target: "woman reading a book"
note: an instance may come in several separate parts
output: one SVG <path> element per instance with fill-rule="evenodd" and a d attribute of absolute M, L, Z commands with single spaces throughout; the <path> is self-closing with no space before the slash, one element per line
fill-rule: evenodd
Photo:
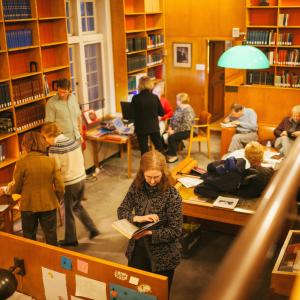
<path fill-rule="evenodd" d="M 158 223 L 134 238 L 130 239 L 126 254 L 129 266 L 163 275 L 168 277 L 169 289 L 171 285 L 175 269 L 180 262 L 180 251 L 179 240 L 182 230 L 182 209 L 181 205 L 182 201 L 181 197 L 178 192 L 171 184 L 168 175 L 168 170 L 165 157 L 159 151 L 151 151 L 145 153 L 141 158 L 139 171 L 120 206 L 117 210 L 119 219 L 126 219 L 133 224 L 142 226 L 149 222 L 158 222 Z"/>

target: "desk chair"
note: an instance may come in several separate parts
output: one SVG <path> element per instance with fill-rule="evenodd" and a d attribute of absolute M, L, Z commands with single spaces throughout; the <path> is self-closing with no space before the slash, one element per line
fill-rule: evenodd
<path fill-rule="evenodd" d="M 190 134 L 188 152 L 187 157 L 190 157 L 193 142 L 198 142 L 199 148 L 199 153 L 201 150 L 201 144 L 199 144 L 203 141 L 207 141 L 207 155 L 209 159 L 210 157 L 210 129 L 211 115 L 210 113 L 206 111 L 201 111 L 199 117 L 195 119 L 195 124 L 192 126 Z"/>

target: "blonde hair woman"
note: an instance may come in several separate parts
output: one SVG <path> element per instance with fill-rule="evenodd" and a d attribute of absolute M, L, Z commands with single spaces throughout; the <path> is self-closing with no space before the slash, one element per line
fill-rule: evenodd
<path fill-rule="evenodd" d="M 150 78 L 146 76 L 140 78 L 138 87 L 139 93 L 132 98 L 132 106 L 134 122 L 135 132 L 136 133 L 140 148 L 142 154 L 149 150 L 148 145 L 148 138 L 149 136 L 154 145 L 157 150 L 163 151 L 163 146 L 160 134 L 159 125 L 159 116 L 164 116 L 164 111 L 158 96 L 152 93 L 153 84 Z"/>
<path fill-rule="evenodd" d="M 171 163 L 178 161 L 177 152 L 179 143 L 183 140 L 188 138 L 190 135 L 190 131 L 194 122 L 195 114 L 193 108 L 189 105 L 190 100 L 187 93 L 178 93 L 176 97 L 177 108 L 172 118 L 171 117 L 170 125 L 167 132 L 168 132 L 168 162 Z"/>
<path fill-rule="evenodd" d="M 153 151 L 143 154 L 141 158 L 139 171 L 124 199 L 118 209 L 118 219 L 126 218 L 129 222 L 139 225 L 145 222 L 160 221 L 150 230 L 145 232 L 136 239 L 130 239 L 126 253 L 129 266 L 167 276 L 169 280 L 169 289 L 172 282 L 174 271 L 180 261 L 180 250 L 179 241 L 182 229 L 182 211 L 181 204 L 182 200 L 177 190 L 171 185 L 165 157 L 159 151 Z"/>

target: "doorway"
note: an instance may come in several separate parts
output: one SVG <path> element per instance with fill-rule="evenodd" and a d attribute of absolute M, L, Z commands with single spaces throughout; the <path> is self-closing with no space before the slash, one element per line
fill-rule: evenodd
<path fill-rule="evenodd" d="M 224 89 L 225 69 L 217 66 L 218 59 L 225 50 L 225 40 L 220 40 L 216 41 L 212 40 L 208 40 L 208 62 L 209 66 L 208 83 L 208 110 L 212 115 L 212 122 L 221 119 L 224 115 Z"/>

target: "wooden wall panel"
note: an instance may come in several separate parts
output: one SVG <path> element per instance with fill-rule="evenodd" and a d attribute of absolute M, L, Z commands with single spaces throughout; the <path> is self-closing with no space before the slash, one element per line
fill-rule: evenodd
<path fill-rule="evenodd" d="M 202 109 L 207 106 L 206 84 L 207 76 L 206 71 L 200 71 L 196 70 L 196 64 L 206 64 L 207 58 L 206 59 L 207 40 L 230 39 L 232 27 L 239 27 L 243 32 L 245 28 L 245 1 L 237 0 L 215 0 L 211 1 L 201 0 L 188 0 L 184 1 L 174 0 L 166 0 L 165 18 L 166 30 L 166 60 L 167 96 L 173 107 L 176 107 L 175 97 L 178 92 L 186 92 L 190 95 L 192 104 L 197 113 Z M 172 46 L 174 42 L 184 42 L 192 44 L 192 68 L 173 68 L 173 52 Z"/>
<path fill-rule="evenodd" d="M 231 103 L 237 102 L 252 108 L 257 112 L 258 118 L 258 123 L 264 123 L 276 125 L 282 120 L 284 116 L 290 115 L 291 109 L 294 105 L 299 105 L 299 91 L 294 89 L 280 89 L 273 87 L 246 86 L 245 86 L 240 86 L 237 93 L 233 92 L 225 92 L 225 111 L 227 114 L 230 110 Z"/>

